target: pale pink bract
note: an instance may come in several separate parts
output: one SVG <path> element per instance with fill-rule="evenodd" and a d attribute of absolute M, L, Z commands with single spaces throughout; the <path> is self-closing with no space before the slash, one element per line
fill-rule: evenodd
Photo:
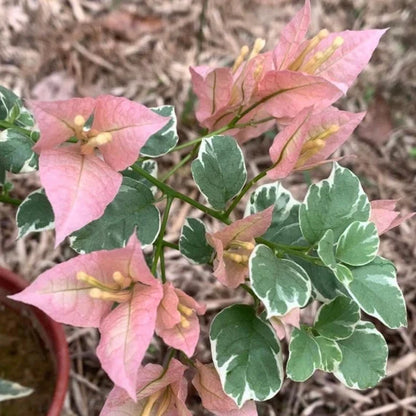
<path fill-rule="evenodd" d="M 99 251 L 79 256 L 57 265 L 39 276 L 31 285 L 21 292 L 10 298 L 33 305 L 41 309 L 58 322 L 82 327 L 99 327 L 101 339 L 97 349 L 97 354 L 103 367 L 115 384 L 126 390 L 130 396 L 134 398 L 138 369 L 154 333 L 158 305 L 163 295 L 162 284 L 153 277 L 147 266 L 137 237 L 133 234 L 125 248 Z M 114 302 L 120 303 L 113 309 Z"/>
<path fill-rule="evenodd" d="M 270 320 L 270 322 L 280 340 L 284 339 L 287 335 L 287 327 L 290 325 L 300 329 L 300 316 L 301 308 L 295 307 L 283 316 L 273 316 Z"/>
<path fill-rule="evenodd" d="M 192 383 L 198 392 L 201 398 L 203 407 L 205 408 L 217 416 L 257 416 L 257 412 L 255 402 L 252 400 L 246 401 L 240 409 L 231 398 L 225 394 L 221 384 L 220 378 L 213 364 L 202 364 L 197 361 L 196 364 L 197 372 L 193 378 Z"/>
<path fill-rule="evenodd" d="M 176 349 L 181 350 L 189 357 L 193 355 L 196 346 L 199 338 L 200 328 L 199 321 L 197 315 L 201 315 L 205 313 L 205 307 L 199 304 L 191 297 L 179 289 L 174 288 L 170 282 L 166 282 L 163 286 L 164 295 L 158 307 L 156 325 L 156 332 L 164 341 L 168 345 Z"/>
<path fill-rule="evenodd" d="M 191 412 L 186 408 L 185 402 L 187 394 L 187 384 L 184 374 L 186 367 L 177 360 L 173 358 L 169 363 L 168 369 L 164 370 L 162 366 L 155 364 L 149 364 L 139 369 L 135 390 L 135 401 L 122 389 L 116 386 L 109 394 L 102 410 L 99 416 L 136 416 L 144 414 L 149 415 L 180 416 L 192 416 Z"/>
<path fill-rule="evenodd" d="M 279 179 L 284 178 L 289 175 L 292 171 L 309 169 L 326 161 L 329 156 L 346 141 L 364 117 L 365 113 L 353 113 L 341 111 L 334 107 L 330 107 L 322 111 L 316 113 L 312 108 L 308 108 L 299 113 L 292 122 L 277 134 L 269 151 L 273 166 L 267 173 L 268 177 L 272 179 Z"/>
<path fill-rule="evenodd" d="M 245 279 L 248 275 L 248 263 L 249 257 L 255 246 L 255 238 L 259 237 L 265 233 L 271 224 L 274 206 L 272 206 L 264 210 L 236 221 L 217 232 L 206 234 L 208 243 L 216 250 L 216 257 L 214 261 L 214 274 L 221 283 L 230 288 L 235 288 L 244 283 Z"/>
<path fill-rule="evenodd" d="M 40 154 L 39 162 L 40 178 L 53 209 L 55 217 L 56 246 L 68 235 L 94 220 L 102 216 L 106 207 L 116 196 L 122 181 L 122 176 L 118 171 L 125 169 L 137 160 L 141 148 L 150 136 L 162 128 L 168 120 L 139 104 L 124 98 L 106 95 L 96 98 L 78 98 L 62 101 L 51 102 L 33 101 L 29 102 L 40 130 L 40 138 L 33 149 Z M 85 122 L 93 114 L 94 118 L 90 130 L 84 128 Z M 65 143 L 72 138 L 78 139 L 77 143 Z"/>
<path fill-rule="evenodd" d="M 244 46 L 233 68 L 212 68 L 205 66 L 191 68 L 193 88 L 199 100 L 196 116 L 199 122 L 211 132 L 227 126 L 231 122 L 237 123 L 225 132 L 234 136 L 242 143 L 270 129 L 274 123 L 287 124 L 303 110 L 310 107 L 316 112 L 329 106 L 344 94 L 369 61 L 381 37 L 387 29 L 382 29 L 329 33 L 325 28 L 309 40 L 306 36 L 311 18 L 310 1 L 306 0 L 304 6 L 284 28 L 278 43 L 271 52 L 259 53 L 265 43 L 257 40 L 250 55 L 248 47 Z"/>
<path fill-rule="evenodd" d="M 370 217 L 370 221 L 374 222 L 376 226 L 379 235 L 383 234 L 388 231 L 398 226 L 403 222 L 409 219 L 415 215 L 415 212 L 407 214 L 408 215 L 401 216 L 399 211 L 395 211 L 397 200 L 375 200 L 370 202 L 371 206 Z"/>

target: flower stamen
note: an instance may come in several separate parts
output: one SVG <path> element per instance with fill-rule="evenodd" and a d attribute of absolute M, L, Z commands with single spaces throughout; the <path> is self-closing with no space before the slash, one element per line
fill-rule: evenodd
<path fill-rule="evenodd" d="M 148 400 L 140 416 L 150 416 L 152 410 L 155 403 L 158 399 L 162 393 L 163 390 L 159 390 L 151 395 Z"/>
<path fill-rule="evenodd" d="M 89 291 L 89 295 L 91 298 L 98 299 L 120 303 L 127 301 L 131 298 L 131 291 L 127 290 L 120 291 L 116 292 L 110 292 L 97 288 L 93 288 Z"/>
<path fill-rule="evenodd" d="M 92 154 L 95 148 L 106 144 L 112 141 L 112 134 L 109 132 L 102 132 L 88 139 L 86 143 L 84 143 L 81 147 L 81 153 L 85 155 Z"/>
<path fill-rule="evenodd" d="M 265 39 L 259 38 L 257 38 L 254 44 L 248 59 L 249 60 L 253 58 L 259 54 L 264 47 L 266 43 Z"/>
<path fill-rule="evenodd" d="M 240 51 L 240 55 L 236 59 L 232 68 L 232 72 L 234 75 L 246 59 L 249 52 L 250 54 L 247 59 L 246 64 L 250 60 L 258 55 L 265 46 L 265 40 L 261 38 L 257 38 L 254 43 L 252 50 L 250 51 L 248 46 L 246 45 L 243 46 Z M 258 76 L 259 71 L 261 73 L 262 65 L 256 68 L 255 73 L 256 78 L 256 71 Z"/>
<path fill-rule="evenodd" d="M 79 140 L 82 140 L 84 136 L 83 133 L 83 129 L 86 122 L 85 118 L 81 115 L 76 115 L 73 121 L 75 137 Z"/>
<path fill-rule="evenodd" d="M 324 51 L 317 52 L 309 61 L 301 65 L 300 70 L 307 73 L 312 74 L 325 62 L 327 61 L 344 42 L 344 38 L 337 36 L 332 43 L 331 46 Z"/>
<path fill-rule="evenodd" d="M 192 309 L 180 303 L 179 303 L 177 307 L 178 312 L 179 310 L 180 316 L 180 324 L 184 329 L 189 328 L 190 324 L 189 320 L 187 318 L 191 317 L 194 312 Z"/>
<path fill-rule="evenodd" d="M 189 317 L 193 314 L 193 310 L 190 308 L 184 305 L 179 303 L 177 307 L 178 310 L 181 314 L 186 316 Z"/>
<path fill-rule="evenodd" d="M 250 256 L 246 255 L 238 254 L 234 252 L 230 252 L 226 250 L 223 254 L 224 256 L 225 257 L 236 263 L 244 265 L 248 265 L 249 257 Z"/>
<path fill-rule="evenodd" d="M 76 276 L 77 280 L 84 282 L 89 285 L 93 287 L 99 288 L 106 291 L 114 291 L 119 289 L 119 285 L 110 285 L 112 286 L 103 283 L 95 278 L 82 271 L 78 272 L 77 272 Z"/>
<path fill-rule="evenodd" d="M 160 403 L 157 411 L 156 416 L 164 416 L 169 406 L 171 400 L 170 395 L 168 389 L 165 389 L 161 403 Z"/>
<path fill-rule="evenodd" d="M 313 49 L 324 39 L 329 35 L 329 31 L 327 29 L 323 29 L 319 31 L 319 33 L 310 40 L 305 48 L 296 59 L 288 68 L 289 69 L 295 71 L 299 69 L 303 63 L 304 60 L 308 53 Z"/>
<path fill-rule="evenodd" d="M 120 303 L 129 300 L 131 296 L 131 292 L 130 287 L 133 279 L 124 277 L 119 271 L 114 272 L 113 275 L 114 284 L 107 284 L 102 282 L 82 271 L 76 273 L 77 280 L 81 281 L 90 286 L 89 296 L 95 299 L 99 299 L 103 300 L 116 302 Z"/>
<path fill-rule="evenodd" d="M 240 54 L 235 61 L 233 66 L 232 69 L 232 73 L 235 73 L 239 68 L 244 61 L 249 52 L 249 47 L 246 45 L 245 45 L 241 47 Z"/>
<path fill-rule="evenodd" d="M 242 248 L 250 251 L 254 250 L 255 246 L 255 244 L 248 242 L 237 240 L 232 240 L 229 244 L 229 248 Z"/>
<path fill-rule="evenodd" d="M 188 319 L 186 319 L 182 314 L 180 317 L 180 323 L 181 327 L 186 329 L 190 327 L 190 323 Z"/>
<path fill-rule="evenodd" d="M 124 289 L 130 286 L 132 282 L 132 278 L 123 276 L 121 272 L 117 271 L 113 273 L 113 280 L 118 284 L 121 289 Z"/>
<path fill-rule="evenodd" d="M 336 125 L 330 125 L 330 126 L 318 134 L 312 136 L 309 140 L 305 142 L 302 148 L 300 156 L 294 168 L 298 168 L 304 165 L 307 160 L 309 159 L 325 147 L 326 140 L 332 135 L 339 131 L 340 126 Z"/>

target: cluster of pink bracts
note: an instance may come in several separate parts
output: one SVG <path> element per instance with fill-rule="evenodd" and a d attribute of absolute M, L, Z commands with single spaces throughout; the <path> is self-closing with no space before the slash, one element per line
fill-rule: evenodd
<path fill-rule="evenodd" d="M 272 179 L 283 178 L 295 169 L 306 169 L 324 162 L 348 137 L 363 118 L 364 113 L 353 114 L 331 106 L 349 87 L 368 61 L 385 30 L 348 31 L 330 34 L 324 29 L 311 39 L 305 39 L 310 20 L 310 3 L 306 0 L 305 5 L 284 29 L 278 44 L 272 52 L 260 53 L 265 43 L 257 39 L 252 50 L 245 46 L 232 68 L 191 67 L 194 90 L 199 99 L 197 114 L 198 121 L 211 132 L 220 131 L 234 136 L 242 143 L 270 129 L 277 122 L 281 129 L 270 148 L 271 166 L 267 175 Z M 151 415 L 192 415 L 185 405 L 187 389 L 183 374 L 187 367 L 173 358 L 167 369 L 151 364 L 142 367 L 141 362 L 155 332 L 170 346 L 192 357 L 198 341 L 200 329 L 197 315 L 204 314 L 205 308 L 170 283 L 163 284 L 153 276 L 147 266 L 138 239 L 133 235 L 125 248 L 82 255 L 56 266 L 43 274 L 29 287 L 11 298 L 38 306 L 56 320 L 70 325 L 99 328 L 102 337 L 96 352 L 103 367 L 115 384 L 102 411 L 102 415 L 130 414 Z M 136 161 L 147 139 L 164 126 L 167 120 L 141 105 L 122 98 L 103 96 L 96 98 L 79 98 L 58 102 L 30 102 L 41 133 L 34 150 L 39 153 L 40 177 L 55 215 L 56 243 L 60 243 L 69 234 L 101 216 L 118 191 L 122 180 L 121 172 Z M 214 274 L 226 286 L 234 288 L 243 283 L 248 271 L 246 263 L 233 261 L 225 249 L 238 233 L 240 251 L 231 255 L 249 256 L 254 247 L 255 238 L 263 234 L 271 224 L 272 207 L 264 211 L 242 219 L 206 237 L 217 253 Z M 201 396 L 203 405 L 217 415 L 252 416 L 258 414 L 251 400 L 240 409 L 223 391 L 218 375 L 212 365 L 196 363 L 196 374 L 192 382 Z M 394 201 L 373 201 L 371 218 L 381 234 L 403 221 L 394 210 Z M 279 338 L 284 337 L 284 324 L 299 325 L 299 308 L 273 320 Z M 91 114 L 95 114 L 92 125 L 85 127 Z"/>

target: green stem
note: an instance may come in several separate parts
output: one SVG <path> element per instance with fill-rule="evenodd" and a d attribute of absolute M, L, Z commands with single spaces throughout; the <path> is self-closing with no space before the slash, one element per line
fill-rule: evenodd
<path fill-rule="evenodd" d="M 0 195 L 0 202 L 8 203 L 17 206 L 19 206 L 22 202 L 21 200 L 12 198 L 6 195 Z"/>
<path fill-rule="evenodd" d="M 179 199 L 189 204 L 199 210 L 227 224 L 231 224 L 229 220 L 223 213 L 212 209 L 179 192 L 170 187 L 154 177 L 142 168 L 134 164 L 131 168 L 138 173 L 161 190 L 164 193 L 168 196 Z"/>
<path fill-rule="evenodd" d="M 243 188 L 237 196 L 232 202 L 228 209 L 226 210 L 225 215 L 228 217 L 243 197 L 253 185 L 265 176 L 266 176 L 268 169 L 259 174 L 248 182 Z"/>
<path fill-rule="evenodd" d="M 311 256 L 303 252 L 302 252 L 294 250 L 288 253 L 297 257 L 302 258 L 307 261 L 316 265 L 325 267 L 325 265 L 319 258 Z"/>
<path fill-rule="evenodd" d="M 163 244 L 163 240 L 167 224 L 169 217 L 169 212 L 174 198 L 168 195 L 164 213 L 163 215 L 162 222 L 158 238 L 155 245 L 156 247 L 151 270 L 153 275 L 157 274 L 156 273 L 157 267 L 158 262 L 161 257 L 164 245 Z M 166 279 L 164 270 L 162 269 L 162 282 L 165 283 Z M 164 267 L 164 261 L 162 260 L 163 265 Z M 162 267 L 162 263 L 161 266 Z"/>
<path fill-rule="evenodd" d="M 224 126 L 219 129 L 212 132 L 209 132 L 193 140 L 182 144 L 177 146 L 167 153 L 171 153 L 192 146 L 194 146 L 200 143 L 204 138 L 222 134 L 223 133 L 235 127 L 235 125 L 227 124 L 229 125 Z"/>
<path fill-rule="evenodd" d="M 164 375 L 168 368 L 170 362 L 177 352 L 177 350 L 173 348 L 170 348 L 169 351 L 170 352 L 166 355 L 163 366 L 164 368 L 164 372 L 162 373 L 162 377 Z M 157 378 L 160 379 L 161 377 Z"/>
<path fill-rule="evenodd" d="M 163 243 L 161 245 L 161 249 L 159 257 L 160 264 L 161 276 L 162 283 L 166 283 L 166 275 L 165 266 L 164 247 L 165 247 Z"/>
<path fill-rule="evenodd" d="M 246 284 L 241 284 L 241 286 L 245 291 L 251 295 L 253 299 L 255 304 L 255 307 L 256 309 L 259 304 L 259 300 L 258 298 L 252 289 Z"/>
<path fill-rule="evenodd" d="M 176 198 L 181 200 L 210 216 L 217 219 L 227 225 L 231 223 L 231 222 L 226 214 L 219 212 L 203 205 L 189 197 L 177 191 L 155 178 L 143 169 L 133 164 L 132 168 L 156 186 L 171 199 Z M 293 246 L 276 243 L 271 242 L 262 238 L 258 238 L 255 240 L 259 243 L 264 244 L 273 249 L 297 256 L 318 265 L 322 265 L 322 262 L 318 259 L 305 253 L 310 249 L 309 247 L 297 246 Z M 177 246 L 171 243 L 165 242 L 163 245 L 177 249 Z M 255 183 L 255 179 L 260 180 L 259 176 L 266 173 L 263 172 L 249 182 Z M 163 234 L 160 240 L 163 241 Z"/>
<path fill-rule="evenodd" d="M 271 244 L 274 246 L 270 248 L 273 248 L 284 251 L 288 251 L 305 252 L 305 253 L 310 250 L 310 247 L 300 246 L 294 246 L 271 242 L 267 240 L 260 237 L 255 239 L 258 243 L 267 245 Z"/>
<path fill-rule="evenodd" d="M 166 247 L 173 248 L 171 249 L 179 250 L 179 246 L 176 244 L 169 242 L 165 240 L 163 240 L 163 245 Z"/>
<path fill-rule="evenodd" d="M 169 153 L 175 152 L 195 145 L 200 143 L 205 136 L 201 136 L 196 139 L 192 140 L 193 141 L 186 142 L 173 148 Z"/>
<path fill-rule="evenodd" d="M 196 368 L 196 366 L 193 360 L 189 358 L 186 354 L 181 351 L 179 351 L 180 353 L 180 357 L 181 361 L 185 361 L 185 363 L 189 366 L 193 368 Z"/>
<path fill-rule="evenodd" d="M 257 121 L 251 121 L 244 123 L 240 124 L 236 124 L 231 127 L 233 128 L 237 128 L 241 129 L 247 127 L 252 127 L 256 126 L 265 122 L 271 121 L 271 120 L 275 119 L 275 118 L 271 116 L 259 120 Z M 238 118 L 241 119 L 241 117 Z"/>
<path fill-rule="evenodd" d="M 186 156 L 176 165 L 169 171 L 164 175 L 162 176 L 161 181 L 164 182 L 178 170 L 194 157 L 197 152 L 198 151 L 200 142 L 197 142 L 191 152 Z"/>
<path fill-rule="evenodd" d="M 317 265 L 324 266 L 323 262 L 320 259 L 307 254 L 306 252 L 310 249 L 310 247 L 292 246 L 271 242 L 265 239 L 261 238 L 256 238 L 256 242 L 267 246 L 273 250 L 279 251 L 302 258 L 312 263 Z"/>

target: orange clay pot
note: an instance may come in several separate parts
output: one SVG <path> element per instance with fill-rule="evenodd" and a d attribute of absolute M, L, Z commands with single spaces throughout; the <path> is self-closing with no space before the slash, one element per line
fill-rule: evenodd
<path fill-rule="evenodd" d="M 46 416 L 60 416 L 66 394 L 68 383 L 70 366 L 68 348 L 63 327 L 50 318 L 40 310 L 34 307 L 11 300 L 5 296 L 14 294 L 24 289 L 28 284 L 26 281 L 17 275 L 5 269 L 0 267 L 0 304 L 3 308 L 0 312 L 12 311 L 17 317 L 21 316 L 21 320 L 20 325 L 32 327 L 30 331 L 37 333 L 39 337 L 39 343 L 43 343 L 45 354 L 49 355 L 51 359 L 51 374 L 55 373 L 55 377 L 44 377 L 43 383 L 49 383 L 53 380 L 55 386 L 49 386 L 52 398 L 48 397 L 45 406 L 47 410 Z M 25 366 L 24 361 L 26 358 L 32 360 L 29 364 L 33 365 L 43 365 L 43 360 L 39 360 L 38 363 L 33 363 L 33 358 L 34 357 L 16 357 L 16 363 L 20 360 L 21 365 Z M 26 398 L 14 399 L 13 405 L 22 406 L 25 404 L 20 400 L 25 400 Z M 31 385 L 34 390 L 33 396 L 36 393 L 36 385 Z M 0 358 L 2 353 L 6 349 L 0 348 Z M 23 379 L 20 384 L 25 385 Z M 12 355 L 15 348 L 12 347 Z M 11 360 L 13 364 L 13 355 Z M 9 338 L 13 339 L 13 335 Z M 28 351 L 31 351 L 30 346 Z"/>

